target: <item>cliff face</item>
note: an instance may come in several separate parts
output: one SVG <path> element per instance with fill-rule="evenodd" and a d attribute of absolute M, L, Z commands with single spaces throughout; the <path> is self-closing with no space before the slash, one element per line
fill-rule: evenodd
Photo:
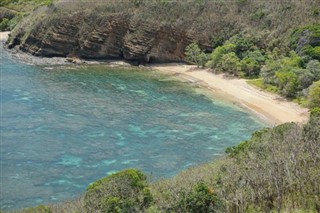
<path fill-rule="evenodd" d="M 116 13 L 106 14 L 99 16 L 82 12 L 78 12 L 62 17 L 54 17 L 49 20 L 35 22 L 29 33 L 25 28 L 20 28 L 18 33 L 12 36 L 13 38 L 9 44 L 9 48 L 19 45 L 19 49 L 37 56 L 51 57 L 56 56 L 64 56 L 92 59 L 120 58 L 142 62 L 159 61 L 182 61 L 184 57 L 184 52 L 185 48 L 193 39 L 191 34 L 182 29 L 172 27 L 167 25 L 161 26 L 156 23 L 145 21 L 134 20 L 129 13 Z"/>
<path fill-rule="evenodd" d="M 270 7 L 271 3 L 260 1 L 255 2 L 247 1 L 212 1 L 208 0 L 196 1 L 164 1 L 162 2 L 141 0 L 116 2 L 107 0 L 99 3 L 76 3 L 61 0 L 48 8 L 42 8 L 33 13 L 14 29 L 8 44 L 9 48 L 17 46 L 23 51 L 39 56 L 50 57 L 55 56 L 99 59 L 118 58 L 143 62 L 168 61 L 183 61 L 186 46 L 192 42 L 197 42 L 201 48 L 208 52 L 214 48 L 214 42 L 218 40 L 222 41 L 239 32 L 249 32 L 260 37 L 262 46 L 275 45 L 282 45 L 283 35 L 290 33 L 290 30 L 296 27 L 317 22 L 318 18 L 301 12 L 293 24 L 292 19 L 293 14 L 298 14 L 300 4 L 288 1 L 288 5 L 275 4 Z M 310 4 L 303 7 L 320 7 L 320 2 L 310 0 Z M 288 7 L 289 12 L 278 13 Z M 263 13 L 256 14 L 258 7 Z M 274 14 L 280 14 L 282 22 L 279 22 L 279 17 Z M 267 8 L 272 8 L 269 12 Z"/>

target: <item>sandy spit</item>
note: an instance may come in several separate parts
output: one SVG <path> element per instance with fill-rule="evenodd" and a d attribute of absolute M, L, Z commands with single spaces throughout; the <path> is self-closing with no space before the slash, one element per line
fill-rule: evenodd
<path fill-rule="evenodd" d="M 307 108 L 303 108 L 297 104 L 286 100 L 283 98 L 277 95 L 262 91 L 250 85 L 243 79 L 228 78 L 221 74 L 215 74 L 209 70 L 199 69 L 195 66 L 176 63 L 162 64 L 152 65 L 151 68 L 162 72 L 166 74 L 173 75 L 181 78 L 190 82 L 199 84 L 203 87 L 210 89 L 214 93 L 219 96 L 229 100 L 238 105 L 247 109 L 264 121 L 272 125 L 276 125 L 287 122 L 291 122 L 306 123 L 309 118 L 309 112 Z"/>

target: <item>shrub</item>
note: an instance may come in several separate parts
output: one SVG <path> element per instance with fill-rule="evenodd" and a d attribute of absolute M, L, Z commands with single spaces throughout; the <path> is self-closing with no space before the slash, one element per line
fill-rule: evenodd
<path fill-rule="evenodd" d="M 295 72 L 298 76 L 299 87 L 301 87 L 298 89 L 305 89 L 309 87 L 313 82 L 314 80 L 314 76 L 309 70 L 305 69 L 299 69 L 295 70 Z"/>
<path fill-rule="evenodd" d="M 220 205 L 220 201 L 218 197 L 213 188 L 202 182 L 200 182 L 195 186 L 193 191 L 189 194 L 188 195 L 185 202 L 186 202 L 186 206 L 187 210 L 186 212 L 195 213 L 205 213 L 216 212 L 215 209 Z"/>
<path fill-rule="evenodd" d="M 298 77 L 294 72 L 290 71 L 279 71 L 281 72 L 276 72 L 276 76 L 278 83 L 279 88 L 281 89 L 281 93 L 287 97 L 295 97 L 297 92 L 299 89 L 299 84 Z"/>
<path fill-rule="evenodd" d="M 235 51 L 237 55 L 239 55 L 243 52 L 254 49 L 254 45 L 251 39 L 246 36 L 242 35 L 244 34 L 239 34 L 235 36 L 234 36 L 228 41 L 236 46 L 236 50 Z"/>
<path fill-rule="evenodd" d="M 243 55 L 244 60 L 246 58 L 251 58 L 258 62 L 259 64 L 260 65 L 265 62 L 266 58 L 265 57 L 261 52 L 260 50 L 256 50 L 252 51 L 246 51 Z"/>
<path fill-rule="evenodd" d="M 306 67 L 306 69 L 310 71 L 313 74 L 314 78 L 315 81 L 320 80 L 320 62 L 317 60 L 312 60 L 310 61 L 309 61 Z"/>
<path fill-rule="evenodd" d="M 298 48 L 298 49 L 302 49 L 306 46 L 310 45 L 313 47 L 317 45 L 318 44 L 319 46 L 318 38 L 320 38 L 320 24 L 313 24 L 315 25 L 311 25 L 300 28 L 295 30 L 291 35 L 291 47 L 295 49 Z M 306 37 L 309 41 L 300 43 L 301 38 L 304 38 L 301 40 L 305 40 Z M 302 54 L 304 54 L 303 52 L 302 50 Z"/>
<path fill-rule="evenodd" d="M 320 107 L 320 81 L 316 81 L 318 82 L 315 82 L 310 86 L 309 91 L 308 97 L 309 101 L 309 105 L 311 108 Z"/>
<path fill-rule="evenodd" d="M 320 60 L 320 46 L 313 47 L 309 45 L 310 46 L 306 46 L 304 49 L 305 54 L 306 54 L 313 58 L 313 59 L 317 59 Z"/>
<path fill-rule="evenodd" d="M 40 205 L 32 208 L 25 209 L 21 212 L 26 213 L 51 213 L 53 212 L 49 206 Z"/>
<path fill-rule="evenodd" d="M 303 61 L 301 57 L 294 51 L 290 51 L 289 56 L 290 57 L 285 57 L 281 59 L 280 60 L 281 65 L 282 63 L 282 67 L 302 67 Z"/>
<path fill-rule="evenodd" d="M 207 57 L 206 55 L 200 48 L 197 43 L 192 43 L 186 47 L 185 53 L 187 62 L 195 64 L 199 67 L 204 67 L 207 61 Z"/>
<path fill-rule="evenodd" d="M 260 70 L 260 66 L 259 64 L 255 59 L 247 57 L 247 58 L 244 59 L 240 61 L 242 70 L 246 76 L 257 76 L 259 74 Z"/>
<path fill-rule="evenodd" d="M 241 69 L 241 65 L 240 60 L 234 52 L 233 52 L 223 55 L 223 57 L 221 59 L 221 64 L 218 68 L 221 70 L 230 74 L 237 75 L 237 77 L 240 73 Z"/>
<path fill-rule="evenodd" d="M 222 46 L 217 47 L 212 53 L 209 60 L 206 64 L 207 67 L 214 68 L 219 67 L 219 66 L 222 62 L 222 58 L 225 54 L 233 52 L 235 52 L 236 48 L 236 45 L 231 43 L 229 43 Z"/>
<path fill-rule="evenodd" d="M 142 172 L 132 169 L 128 169 L 104 178 L 95 182 L 89 186 L 85 195 L 84 201 L 87 212 L 140 212 L 147 208 L 151 204 L 152 200 L 152 196 L 149 189 L 146 176 Z"/>
<path fill-rule="evenodd" d="M 316 117 L 320 117 L 320 107 L 317 107 L 313 108 L 310 112 L 310 116 L 311 118 Z"/>
<path fill-rule="evenodd" d="M 9 19 L 5 18 L 4 17 L 0 23 L 0 31 L 4 31 L 9 30 L 9 24 L 8 26 L 9 22 Z"/>

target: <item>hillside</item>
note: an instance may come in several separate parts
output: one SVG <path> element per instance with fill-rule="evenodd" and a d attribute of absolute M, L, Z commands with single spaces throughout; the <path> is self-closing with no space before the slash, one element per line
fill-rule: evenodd
<path fill-rule="evenodd" d="M 19 211 L 21 213 L 60 212 L 146 212 L 150 213 L 171 212 L 228 212 L 232 213 L 255 212 L 310 212 L 315 213 L 320 211 L 320 190 L 319 186 L 320 176 L 319 151 L 320 145 L 320 114 L 315 109 L 309 122 L 304 125 L 298 125 L 294 123 L 286 123 L 273 128 L 267 128 L 253 133 L 251 139 L 241 143 L 235 147 L 231 147 L 226 150 L 228 156 L 210 163 L 189 169 L 170 179 L 151 183 L 144 174 L 139 171 L 131 169 L 120 172 L 97 181 L 90 185 L 84 195 L 78 199 L 60 204 L 36 207 Z"/>
<path fill-rule="evenodd" d="M 49 57 L 54 56 L 74 56 L 82 58 L 91 58 L 98 59 L 117 58 L 144 62 L 167 61 L 183 61 L 185 57 L 185 48 L 192 42 L 196 42 L 206 52 L 211 52 L 216 47 L 236 34 L 245 34 L 252 37 L 258 47 L 265 50 L 271 50 L 275 47 L 279 47 L 283 53 L 291 48 L 289 37 L 294 30 L 319 22 L 320 2 L 316 0 L 298 1 L 260 1 L 240 0 L 232 1 L 204 0 L 188 1 L 178 0 L 174 1 L 160 0 L 153 0 L 115 1 L 111 0 L 91 2 L 81 1 L 80 2 L 61 0 L 49 6 L 37 9 L 27 18 L 16 27 L 12 33 L 9 44 L 9 49 L 18 46 L 22 50 L 37 56 Z"/>
<path fill-rule="evenodd" d="M 2 0 L 0 3 L 0 31 L 9 31 L 13 29 L 23 18 L 29 15 L 34 10 L 42 6 L 48 6 L 52 4 L 52 0 Z"/>
<path fill-rule="evenodd" d="M 171 179 L 153 182 L 149 181 L 145 174 L 133 169 L 127 170 L 102 179 L 89 186 L 83 197 L 66 203 L 25 209 L 20 212 L 189 212 L 320 212 L 320 155 L 320 114 L 320 0 L 294 0 L 261 1 L 249 0 L 196 0 L 192 1 L 178 0 L 127 0 L 81 1 L 59 0 L 41 7 L 36 0 L 31 14 L 24 17 L 12 31 L 6 46 L 40 57 L 71 57 L 87 59 L 124 59 L 136 64 L 145 63 L 182 61 L 208 68 L 212 71 L 250 79 L 251 84 L 272 92 L 279 93 L 285 97 L 305 105 L 312 109 L 312 116 L 307 124 L 288 123 L 272 128 L 267 128 L 253 133 L 251 139 L 226 150 L 227 155 L 220 160 L 190 169 Z M 13 19 L 16 15 L 13 2 L 7 0 L 1 9 Z"/>

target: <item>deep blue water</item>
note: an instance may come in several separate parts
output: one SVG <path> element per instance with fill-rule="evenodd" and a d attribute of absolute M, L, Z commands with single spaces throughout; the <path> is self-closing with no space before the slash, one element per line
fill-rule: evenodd
<path fill-rule="evenodd" d="M 96 66 L 78 67 L 72 66 L 40 67 L 19 63 L 2 51 L 1 58 L 1 147 L 0 153 L 1 173 L 0 187 L 1 193 L 0 203 L 2 209 L 14 209 L 59 201 L 78 196 L 85 191 L 88 184 L 116 171 L 132 167 L 140 169 L 156 178 L 172 176 L 191 166 L 209 161 L 224 153 L 225 148 L 249 138 L 252 132 L 264 126 L 252 116 L 239 108 L 219 100 L 210 99 L 200 93 L 191 85 L 174 80 L 153 71 L 141 71 L 130 69 L 109 68 L 105 66 Z"/>

